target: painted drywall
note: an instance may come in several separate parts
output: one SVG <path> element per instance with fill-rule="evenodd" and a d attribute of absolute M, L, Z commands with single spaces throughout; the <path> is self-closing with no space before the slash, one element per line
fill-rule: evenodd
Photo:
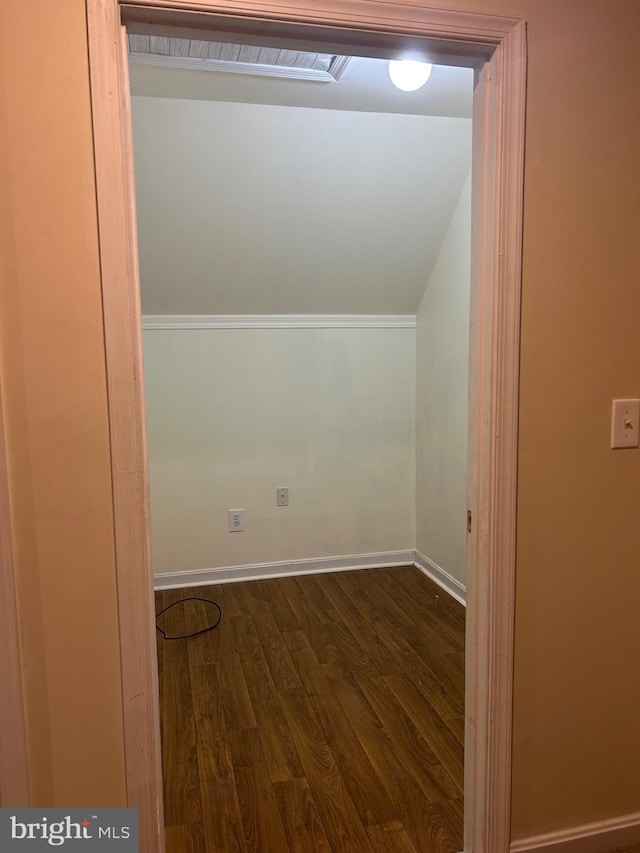
<path fill-rule="evenodd" d="M 471 228 L 471 180 L 468 176 L 417 313 L 416 421 L 416 547 L 419 552 L 462 583 L 466 585 L 466 508 L 468 405 L 468 366 Z"/>
<path fill-rule="evenodd" d="M 639 811 L 640 741 L 637 736 L 640 573 L 640 537 L 636 534 L 640 509 L 640 452 L 608 450 L 610 401 L 615 396 L 639 396 L 640 243 L 637 239 L 640 115 L 636 108 L 640 77 L 637 60 L 640 5 L 632 0 L 438 0 L 437 6 L 524 17 L 528 23 L 528 66 L 518 504 L 512 832 L 518 837 Z M 4 413 L 11 428 L 8 449 L 14 505 L 14 536 L 19 546 L 32 781 L 42 800 L 62 805 L 78 800 L 118 804 L 123 790 L 117 615 L 108 498 L 106 421 L 99 298 L 84 2 L 2 3 L 3 123 L 10 154 L 3 166 L 2 217 L 14 224 L 3 273 L 11 300 L 2 306 Z M 87 689 L 87 671 L 100 692 Z"/>
<path fill-rule="evenodd" d="M 125 805 L 119 638 L 116 599 L 107 408 L 84 9 L 82 0 L 54 4 L 36 0 L 31 3 L 0 3 L 0 359 L 7 449 L 12 535 L 20 615 L 23 680 L 32 804 L 42 806 Z M 50 51 L 51 39 L 57 39 L 58 49 Z"/>
<path fill-rule="evenodd" d="M 640 111 L 635 108 L 640 78 L 635 62 L 640 24 L 640 7 L 636 2 L 525 3 L 521 6 L 530 20 L 527 117 L 518 494 L 512 832 L 518 836 L 639 811 L 640 756 L 636 708 L 640 706 L 640 681 L 635 674 L 640 653 L 640 625 L 636 614 L 640 595 L 640 537 L 636 534 L 640 507 L 640 451 L 609 450 L 611 398 L 640 395 L 640 340 L 638 336 L 640 246 L 637 240 Z M 504 11 L 515 12 L 513 4 L 503 3 Z"/>
<path fill-rule="evenodd" d="M 414 549 L 415 443 L 415 329 L 218 329 L 196 330 L 144 331 L 144 349 L 148 422 L 154 573 L 280 561 Z M 228 509 L 245 509 L 245 531 L 228 532 Z M 276 506 L 276 487 L 289 487 L 289 507 Z"/>
<path fill-rule="evenodd" d="M 274 104 L 335 110 L 355 110 L 382 113 L 392 113 L 472 118 L 473 69 L 450 66 L 434 65 L 428 86 L 411 94 L 394 88 L 389 76 L 387 60 L 358 57 L 352 57 L 338 84 L 325 85 L 307 81 L 199 70 L 189 70 L 130 63 L 130 78 L 132 95 L 136 96 Z"/>
<path fill-rule="evenodd" d="M 470 119 L 358 112 L 269 105 L 134 97 L 133 118 L 143 313 L 148 314 L 364 314 L 414 314 L 471 162 L 471 123 Z"/>

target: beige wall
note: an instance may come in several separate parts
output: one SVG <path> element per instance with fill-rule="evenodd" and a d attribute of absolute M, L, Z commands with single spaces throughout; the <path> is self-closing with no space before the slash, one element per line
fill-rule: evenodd
<path fill-rule="evenodd" d="M 416 371 L 416 550 L 466 586 L 466 537 L 469 325 L 471 225 L 471 180 L 469 175 L 458 202 L 417 313 Z"/>
<path fill-rule="evenodd" d="M 636 710 L 640 705 L 640 622 L 636 616 L 640 592 L 640 538 L 637 533 L 640 510 L 640 451 L 613 452 L 608 448 L 611 398 L 640 395 L 640 339 L 638 335 L 640 244 L 637 239 L 640 166 L 637 141 L 640 130 L 638 48 L 640 5 L 633 0 L 527 3 L 520 6 L 530 22 L 524 237 L 520 448 L 519 463 L 513 784 L 513 828 L 518 835 L 639 810 L 640 751 Z M 503 2 L 499 7 L 516 12 L 520 4 Z"/>
<path fill-rule="evenodd" d="M 144 335 L 154 569 L 155 573 L 415 549 L 415 328 L 148 330 Z M 245 531 L 229 534 L 227 512 L 230 508 L 245 508 Z M 276 507 L 276 487 L 289 487 L 289 507 Z"/>
<path fill-rule="evenodd" d="M 35 805 L 115 805 L 124 803 L 122 716 L 105 381 L 83 0 L 54 3 L 39 0 L 29 3 L 0 3 L 0 259 L 0 359 L 6 426 L 13 535 L 21 620 L 25 701 L 33 801 Z"/>
<path fill-rule="evenodd" d="M 524 259 L 513 794 L 513 832 L 519 836 L 638 810 L 640 767 L 637 710 L 640 705 L 640 623 L 639 452 L 608 450 L 608 422 L 611 397 L 640 394 L 638 192 L 640 177 L 637 55 L 640 5 L 632 0 L 439 0 L 437 5 L 524 16 L 529 22 L 529 54 Z M 5 272 L 9 293 L 3 295 L 3 362 L 24 625 L 30 743 L 34 760 L 34 783 L 39 801 L 116 803 L 122 799 L 121 699 L 119 690 L 104 391 L 83 2 L 3 3 L 4 115 L 12 179 L 3 171 L 2 212 L 15 220 Z"/>

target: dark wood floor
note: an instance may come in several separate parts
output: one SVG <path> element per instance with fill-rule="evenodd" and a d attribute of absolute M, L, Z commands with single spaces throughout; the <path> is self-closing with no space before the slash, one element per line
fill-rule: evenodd
<path fill-rule="evenodd" d="M 464 610 L 413 566 L 305 576 L 158 592 L 157 610 L 186 595 L 214 598 L 222 607 L 223 617 L 217 630 L 186 640 L 164 640 L 158 633 L 167 853 L 254 851 L 258 853 L 396 851 L 423 853 L 456 853 L 462 849 L 463 799 Z M 214 610 L 198 601 L 173 608 L 161 618 L 163 629 L 177 633 L 198 630 Z"/>

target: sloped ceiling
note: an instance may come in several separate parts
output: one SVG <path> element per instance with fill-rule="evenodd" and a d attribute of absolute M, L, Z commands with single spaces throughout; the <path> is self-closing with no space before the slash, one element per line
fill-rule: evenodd
<path fill-rule="evenodd" d="M 434 65 L 428 85 L 415 92 L 400 92 L 390 83 L 387 61 L 373 58 L 351 57 L 338 82 L 327 83 L 249 76 L 211 71 L 178 69 L 131 63 L 130 76 L 133 95 L 141 96 L 272 104 L 348 110 L 468 118 L 472 117 L 473 69 Z"/>
<path fill-rule="evenodd" d="M 471 119 L 242 102 L 139 96 L 133 92 L 133 121 L 143 314 L 415 314 L 470 166 Z"/>

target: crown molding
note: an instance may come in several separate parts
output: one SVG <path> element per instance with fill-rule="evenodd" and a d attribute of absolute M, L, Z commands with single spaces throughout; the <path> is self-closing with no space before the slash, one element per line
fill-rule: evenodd
<path fill-rule="evenodd" d="M 184 330 L 207 329 L 276 329 L 299 328 L 315 329 L 342 328 L 353 328 L 416 329 L 416 315 L 300 315 L 288 314 L 286 315 L 144 315 L 142 319 L 142 330 Z"/>

